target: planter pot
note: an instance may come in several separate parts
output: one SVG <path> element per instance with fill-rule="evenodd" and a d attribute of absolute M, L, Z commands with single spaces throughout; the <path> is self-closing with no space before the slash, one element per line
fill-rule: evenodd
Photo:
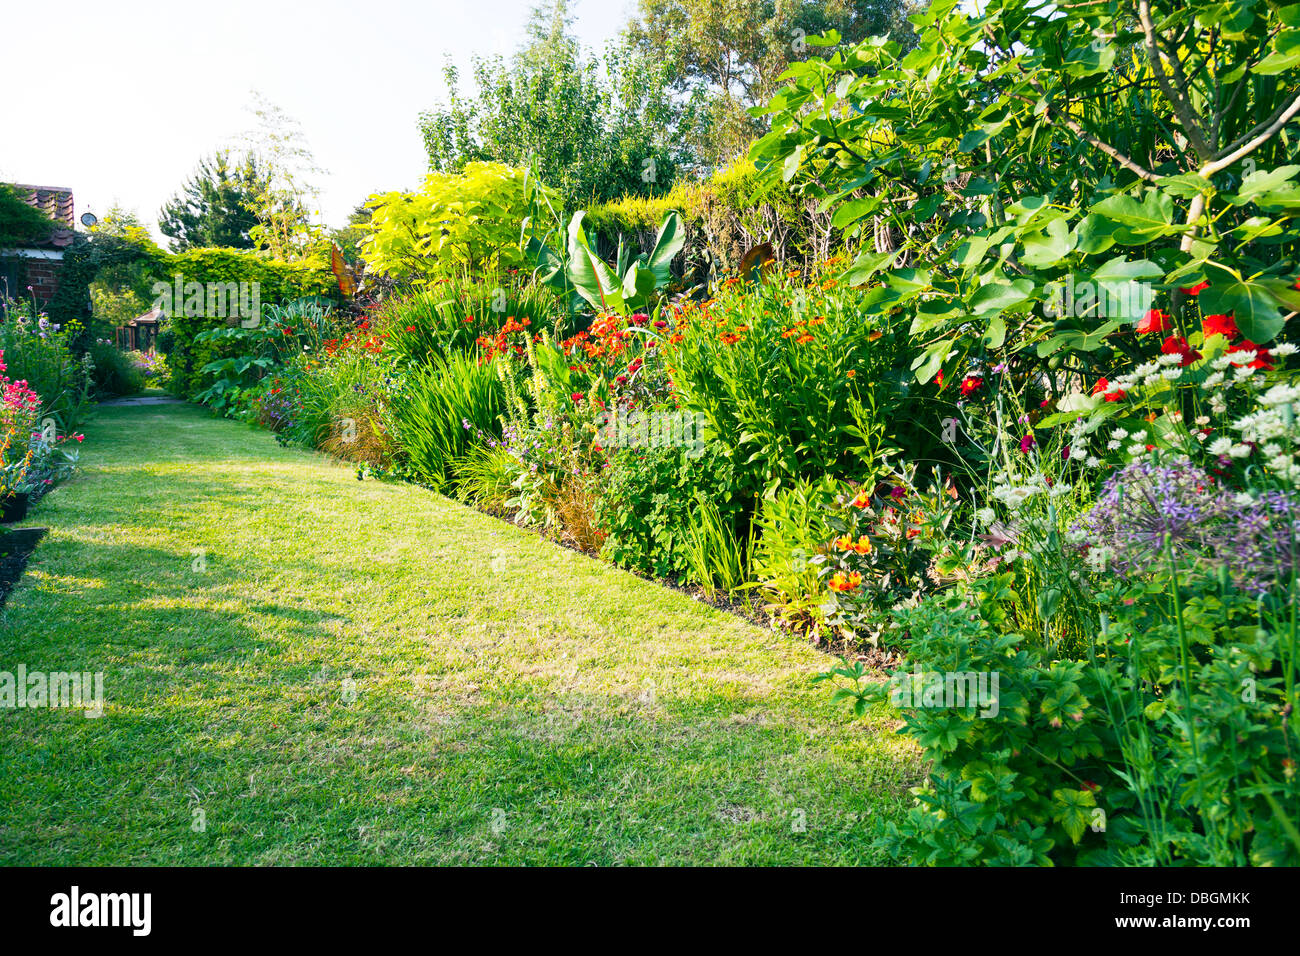
<path fill-rule="evenodd" d="M 0 523 L 10 523 L 20 521 L 26 517 L 28 509 L 28 496 L 23 494 L 9 496 L 0 501 Z"/>

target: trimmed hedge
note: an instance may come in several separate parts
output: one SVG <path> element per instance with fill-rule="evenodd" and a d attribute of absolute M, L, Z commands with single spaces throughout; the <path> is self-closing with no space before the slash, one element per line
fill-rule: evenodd
<path fill-rule="evenodd" d="M 342 301 L 334 275 L 324 261 L 285 262 L 266 258 L 253 252 L 214 248 L 190 250 L 166 257 L 167 279 L 179 273 L 185 282 L 259 283 L 259 298 L 263 305 L 278 304 L 305 296 L 323 296 L 338 304 Z M 187 398 L 207 384 L 199 371 L 210 362 L 233 355 L 234 344 L 194 343 L 195 336 L 223 324 L 234 324 L 239 319 L 182 315 L 178 309 L 166 322 L 163 344 L 171 372 L 171 389 L 176 395 Z"/>

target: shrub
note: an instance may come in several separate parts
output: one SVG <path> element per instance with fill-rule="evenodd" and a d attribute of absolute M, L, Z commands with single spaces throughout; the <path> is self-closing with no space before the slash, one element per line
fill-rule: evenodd
<path fill-rule="evenodd" d="M 70 332 L 51 322 L 29 302 L 10 302 L 6 320 L 0 323 L 0 346 L 12 380 L 26 383 L 41 399 L 38 419 L 53 419 L 62 432 L 71 432 L 82 422 L 89 408 L 93 374 L 86 358 L 74 356 L 69 347 Z"/>
<path fill-rule="evenodd" d="M 461 173 L 431 173 L 418 193 L 391 192 L 370 197 L 366 205 L 374 211 L 365 226 L 368 232 L 362 250 L 370 270 L 420 286 L 440 277 L 467 275 L 475 278 L 527 265 L 518 243 L 521 221 L 529 216 L 535 200 L 551 193 L 526 171 L 496 163 L 468 162 Z"/>
<path fill-rule="evenodd" d="M 374 335 L 365 321 L 340 336 L 339 320 L 322 300 L 311 298 L 296 300 L 281 306 L 270 305 L 253 326 L 219 326 L 198 334 L 192 342 L 200 349 L 213 348 L 224 356 L 202 366 L 197 380 L 208 383 L 208 387 L 194 396 L 194 400 L 208 404 L 217 412 L 228 413 L 270 372 L 312 356 L 328 358 L 338 350 L 378 353 L 382 347 L 382 337 Z M 311 444 L 313 439 L 307 436 L 306 443 Z"/>
<path fill-rule="evenodd" d="M 607 536 L 601 554 L 622 567 L 653 575 L 685 577 L 691 572 L 691 531 L 702 508 L 710 504 L 718 513 L 716 523 L 725 523 L 734 534 L 745 534 L 747 501 L 740 489 L 738 472 L 727 449 L 717 443 L 703 444 L 696 455 L 696 449 L 669 445 L 611 448 L 596 516 Z"/>
<path fill-rule="evenodd" d="M 767 601 L 766 609 L 775 620 L 788 627 L 805 630 L 817 627 L 824 617 L 819 606 L 825 601 L 825 581 L 816 558 L 833 535 L 828 520 L 831 506 L 842 484 L 832 477 L 817 481 L 801 480 L 779 491 L 773 498 L 764 500 L 756 517 L 758 534 L 753 561 L 753 572 Z"/>
<path fill-rule="evenodd" d="M 94 391 L 97 397 L 104 397 L 134 395 L 142 391 L 146 383 L 145 375 L 130 353 L 121 352 L 113 343 L 99 338 L 87 349 L 93 364 L 93 375 Z"/>
<path fill-rule="evenodd" d="M 154 350 L 147 351 L 132 351 L 127 353 L 135 367 L 140 371 L 146 386 L 151 387 L 164 387 L 170 383 L 170 371 L 164 355 Z"/>
<path fill-rule="evenodd" d="M 563 336 L 562 311 L 554 294 L 547 289 L 507 275 L 476 280 L 460 277 L 441 280 L 407 296 L 392 298 L 372 315 L 373 323 L 385 333 L 398 361 L 418 365 L 425 365 L 453 350 L 469 352 L 492 340 L 506 322 L 516 322 L 538 332 L 548 329 L 558 338 Z"/>
<path fill-rule="evenodd" d="M 268 304 L 288 302 L 305 297 L 321 297 L 330 302 L 338 302 L 337 282 L 326 263 L 309 260 L 289 263 L 266 258 L 257 253 L 214 249 L 197 249 L 168 257 L 166 264 L 169 274 L 180 274 L 186 282 L 259 283 L 259 301 Z M 171 310 L 165 322 L 168 364 L 171 371 L 171 388 L 174 394 L 186 398 L 212 383 L 201 371 L 212 362 L 235 356 L 238 348 L 236 340 L 211 337 L 200 339 L 202 333 L 216 329 L 239 327 L 239 318 L 184 314 L 181 308 Z"/>
<path fill-rule="evenodd" d="M 904 330 L 863 320 L 850 290 L 797 284 L 789 276 L 772 276 L 758 285 L 729 279 L 714 300 L 698 305 L 688 304 L 674 310 L 664 345 L 673 385 L 685 409 L 704 415 L 718 439 L 732 448 L 766 498 L 799 478 L 850 477 L 881 454 L 885 433 L 892 431 L 914 448 L 928 421 L 937 430 L 940 416 L 917 399 L 906 417 L 898 413 L 910 399 L 899 385 L 908 363 Z"/>

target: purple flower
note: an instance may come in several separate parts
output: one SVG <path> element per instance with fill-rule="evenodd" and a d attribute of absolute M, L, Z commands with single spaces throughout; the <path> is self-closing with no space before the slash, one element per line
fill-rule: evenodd
<path fill-rule="evenodd" d="M 1205 471 L 1187 463 L 1166 466 L 1137 460 L 1108 479 L 1097 502 L 1074 528 L 1086 536 L 1086 546 L 1110 549 L 1109 569 L 1123 577 L 1136 577 L 1168 568 L 1168 550 L 1171 546 L 1180 573 L 1213 573 L 1224 565 L 1237 586 L 1253 594 L 1261 594 L 1280 581 L 1289 581 L 1293 559 L 1293 541 L 1300 536 L 1300 504 L 1292 493 L 1272 491 L 1244 500 L 1225 492 Z"/>

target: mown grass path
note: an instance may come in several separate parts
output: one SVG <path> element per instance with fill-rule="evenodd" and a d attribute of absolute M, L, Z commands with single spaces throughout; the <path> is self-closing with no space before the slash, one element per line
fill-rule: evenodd
<path fill-rule="evenodd" d="M 0 864 L 394 864 L 403 863 L 714 864 L 879 862 L 869 846 L 874 821 L 898 813 L 919 764 L 884 712 L 857 722 L 808 681 L 829 659 L 796 640 L 758 628 L 416 487 L 368 481 L 316 454 L 278 447 L 270 435 L 212 417 L 193 405 L 103 408 L 86 432 L 81 473 L 34 509 L 27 523 L 52 528 L 0 616 L 0 671 L 103 671 L 107 707 L 99 720 L 68 710 L 0 709 Z"/>

